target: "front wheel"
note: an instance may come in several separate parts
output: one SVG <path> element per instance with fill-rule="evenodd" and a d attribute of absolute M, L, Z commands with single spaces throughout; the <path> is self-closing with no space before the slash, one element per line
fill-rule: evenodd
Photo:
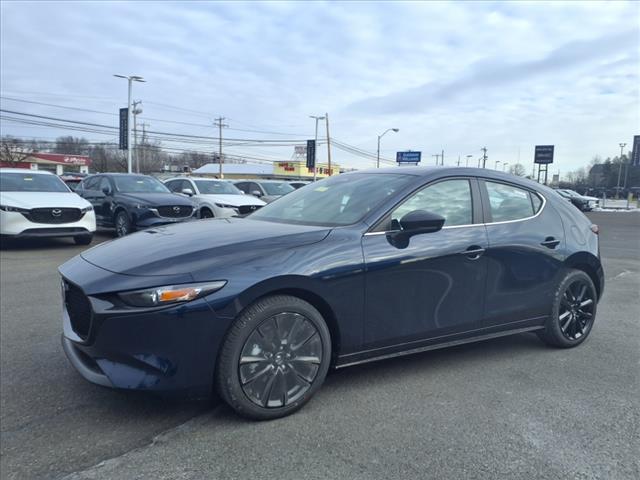
<path fill-rule="evenodd" d="M 130 233 L 131 233 L 132 229 L 131 222 L 128 215 L 126 211 L 120 210 L 116 215 L 114 220 L 116 233 L 116 237 L 123 237 Z"/>
<path fill-rule="evenodd" d="M 207 208 L 203 208 L 200 212 L 200 218 L 203 219 L 214 218 L 214 215 L 212 211 Z"/>
<path fill-rule="evenodd" d="M 252 419 L 263 420 L 278 418 L 291 414 L 307 403 L 323 383 L 329 367 L 331 355 L 331 343 L 329 331 L 321 314 L 310 304 L 294 296 L 278 295 L 264 298 L 245 309 L 235 321 L 226 337 L 220 353 L 216 370 L 216 388 L 223 399 L 239 414 Z"/>
<path fill-rule="evenodd" d="M 570 270 L 561 282 L 556 291 L 552 313 L 545 326 L 545 330 L 538 335 L 546 343 L 552 346 L 564 348 L 574 347 L 580 344 L 587 338 L 594 324 L 597 308 L 597 292 L 591 279 L 585 272 L 578 270 Z"/>

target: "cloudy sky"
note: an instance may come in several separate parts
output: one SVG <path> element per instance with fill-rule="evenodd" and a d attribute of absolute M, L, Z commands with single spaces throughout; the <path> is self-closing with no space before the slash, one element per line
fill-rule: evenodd
<path fill-rule="evenodd" d="M 489 164 L 521 161 L 530 171 L 534 144 L 556 144 L 556 169 L 565 172 L 585 165 L 594 156 L 610 157 L 619 153 L 618 142 L 631 143 L 634 134 L 640 134 L 640 2 L 454 2 L 275 2 L 271 3 L 209 2 L 1 2 L 1 100 L 2 109 L 117 126 L 116 112 L 126 101 L 126 83 L 111 74 L 142 74 L 148 83 L 134 85 L 134 99 L 143 100 L 144 118 L 152 130 L 215 137 L 212 119 L 220 115 L 228 118 L 224 135 L 232 138 L 298 140 L 313 137 L 314 123 L 308 116 L 329 113 L 331 137 L 369 152 L 376 151 L 377 135 L 394 126 L 399 132 L 389 132 L 382 140 L 382 156 L 393 159 L 397 150 L 422 150 L 424 163 L 434 164 L 433 155 L 445 149 L 445 164 L 479 158 L 483 145 L 488 148 Z M 2 134 L 51 139 L 69 131 L 2 120 Z M 265 159 L 290 159 L 294 147 L 234 146 L 228 152 Z M 354 167 L 374 166 L 374 161 L 335 149 L 332 160 Z M 114 141 L 114 135 L 83 133 L 90 141 Z M 204 143 L 190 147 L 211 152 L 213 145 Z M 325 147 L 319 149 L 319 161 L 327 157 Z M 186 146 L 166 143 L 177 150 Z"/>

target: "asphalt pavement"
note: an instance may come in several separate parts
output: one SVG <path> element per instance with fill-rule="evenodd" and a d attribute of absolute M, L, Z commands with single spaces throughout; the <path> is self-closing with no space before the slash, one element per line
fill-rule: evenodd
<path fill-rule="evenodd" d="M 274 478 L 285 479 L 524 478 L 640 479 L 640 213 L 595 212 L 588 215 L 601 227 L 601 249 L 608 283 L 590 339 L 574 350 L 559 350 L 544 346 L 535 335 L 525 334 L 354 367 L 332 373 L 316 397 L 297 414 L 277 421 L 255 423 L 238 418 L 229 408 L 214 400 L 190 401 L 108 390 L 85 382 L 68 363 L 60 346 L 60 299 L 57 266 L 84 249 L 64 240 L 10 244 L 0 251 L 0 473 L 2 479 L 43 478 L 92 479 L 223 479 Z M 100 235 L 93 243 L 109 239 Z"/>

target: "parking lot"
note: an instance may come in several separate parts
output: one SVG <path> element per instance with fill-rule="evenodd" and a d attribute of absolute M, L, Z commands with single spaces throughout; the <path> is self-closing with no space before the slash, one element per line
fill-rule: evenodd
<path fill-rule="evenodd" d="M 165 399 L 138 393 L 113 391 L 89 384 L 72 369 L 60 346 L 61 306 L 57 266 L 84 249 L 64 240 L 6 244 L 0 254 L 1 321 L 0 326 L 1 447 L 0 476 L 4 479 L 41 478 L 148 478 L 152 479 L 247 478 L 389 479 L 398 478 L 582 478 L 625 479 L 640 478 L 640 212 L 594 212 L 587 215 L 601 227 L 601 251 L 606 274 L 606 289 L 593 333 L 584 345 L 570 351 L 548 348 L 530 333 L 354 367 L 332 373 L 319 393 L 301 412 L 280 420 L 258 423 L 243 420 L 216 400 Z M 96 235 L 93 244 L 111 239 L 107 234 Z"/>

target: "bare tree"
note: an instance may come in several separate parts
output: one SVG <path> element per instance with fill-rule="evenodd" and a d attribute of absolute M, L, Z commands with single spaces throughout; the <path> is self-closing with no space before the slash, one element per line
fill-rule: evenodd
<path fill-rule="evenodd" d="M 509 167 L 509 172 L 513 175 L 521 177 L 523 177 L 526 175 L 526 171 L 524 166 L 519 163 L 517 163 Z"/>
<path fill-rule="evenodd" d="M 4 136 L 0 141 L 0 160 L 6 162 L 17 163 L 24 162 L 34 151 L 33 146 L 26 144 L 21 140 L 10 136 Z"/>
<path fill-rule="evenodd" d="M 70 136 L 62 136 L 57 138 L 54 148 L 54 153 L 73 155 L 87 155 L 90 149 L 89 143 L 85 138 L 81 138 Z"/>

